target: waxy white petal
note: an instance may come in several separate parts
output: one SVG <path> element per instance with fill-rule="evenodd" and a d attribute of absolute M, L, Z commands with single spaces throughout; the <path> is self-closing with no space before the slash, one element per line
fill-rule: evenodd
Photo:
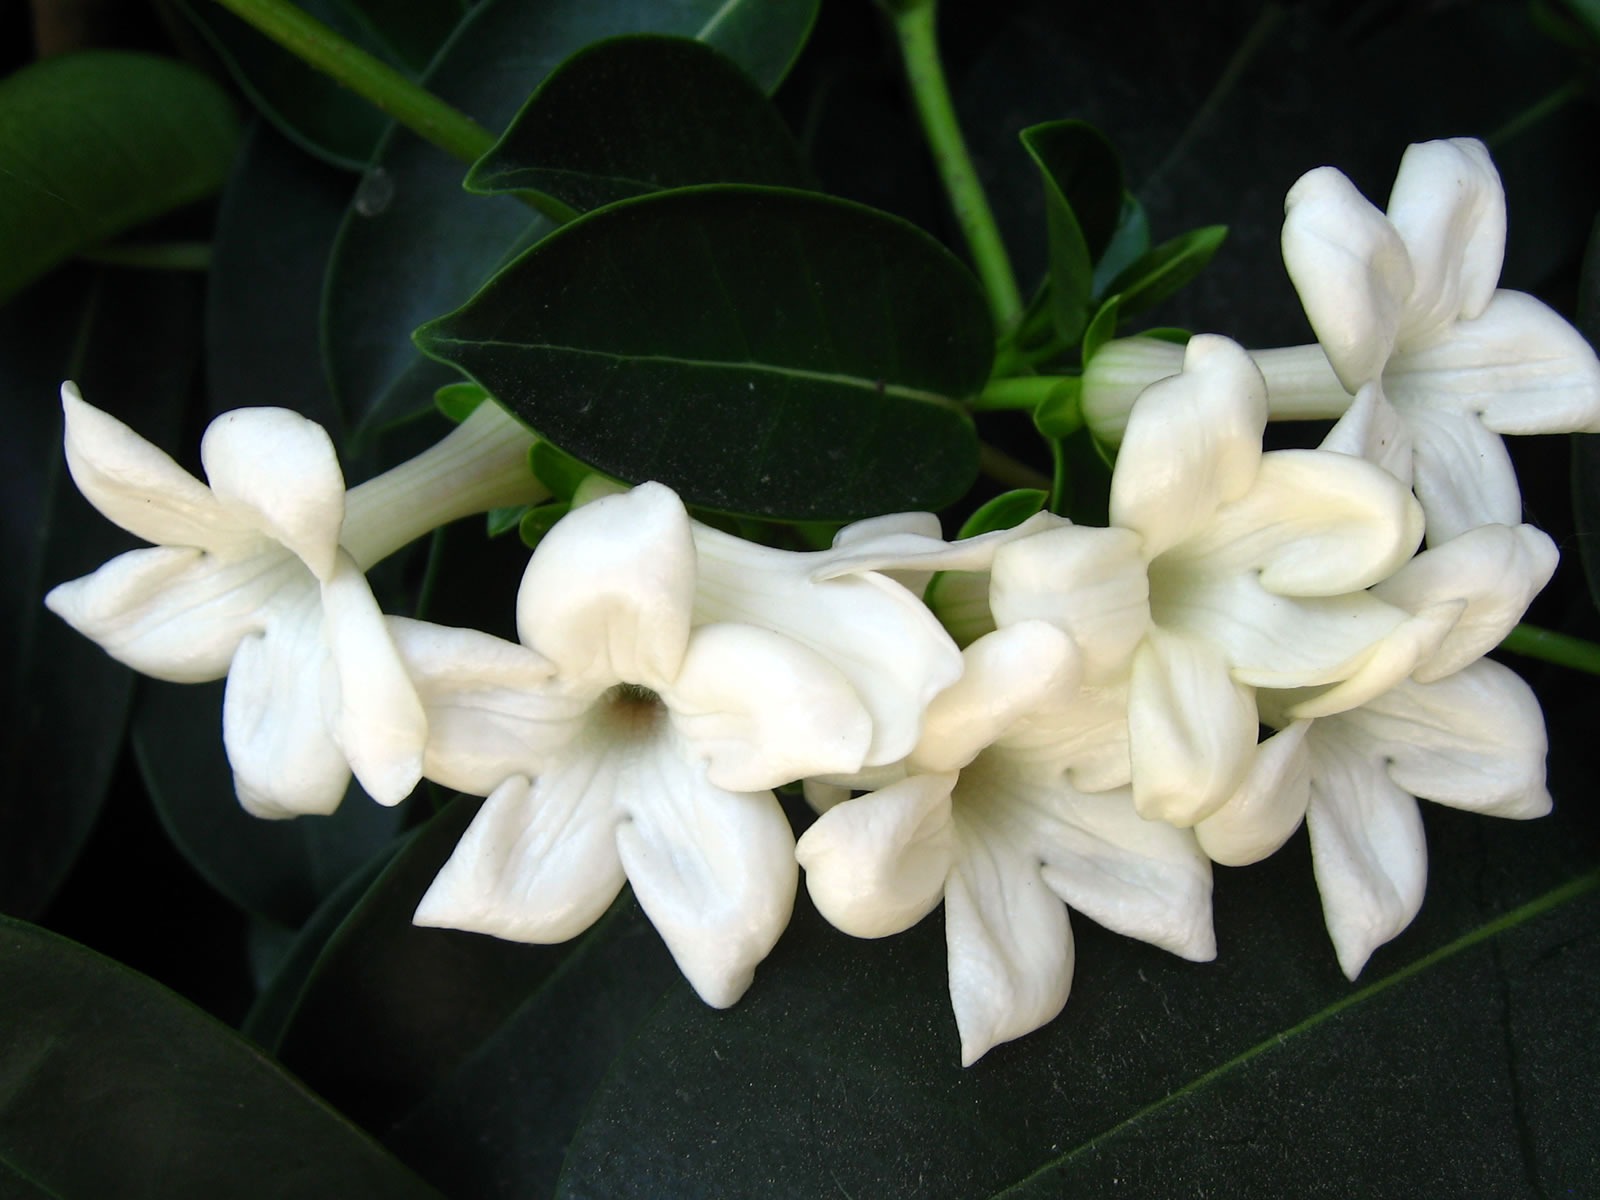
<path fill-rule="evenodd" d="M 645 483 L 624 494 L 606 496 L 575 510 L 556 524 L 539 545 L 524 575 L 517 601 L 518 632 L 523 643 L 551 659 L 569 685 L 602 687 L 624 681 L 655 688 L 677 676 L 687 646 L 696 575 L 696 554 L 687 513 L 677 496 L 661 484 Z"/>
<path fill-rule="evenodd" d="M 1278 850 L 1301 825 L 1310 799 L 1311 763 L 1303 742 L 1312 722 L 1300 719 L 1259 744 L 1250 770 L 1238 791 L 1211 816 L 1197 823 L 1194 831 L 1201 849 L 1214 861 L 1228 866 L 1241 866 L 1260 861 Z"/>
<path fill-rule="evenodd" d="M 1010 758 L 1067 770 L 1074 787 L 1082 792 L 1100 792 L 1128 785 L 1131 777 L 1128 724 L 1128 675 L 1108 686 L 1080 688 L 1065 704 L 1043 703 L 997 741 Z"/>
<path fill-rule="evenodd" d="M 868 794 L 830 806 L 796 843 L 796 859 L 806 872 L 807 888 L 820 913 L 836 927 L 856 937 L 877 938 L 905 930 L 918 922 L 939 903 L 957 852 L 950 798 L 957 776 L 948 773 L 915 775 Z"/>
<path fill-rule="evenodd" d="M 507 779 L 491 793 L 419 904 L 412 921 L 418 925 L 475 931 L 514 941 L 543 944 L 565 941 L 584 931 L 605 912 L 620 891 L 625 878 L 615 844 L 616 814 L 611 802 L 615 783 L 615 765 L 589 755 L 560 764 L 533 783 L 519 775 Z"/>
<path fill-rule="evenodd" d="M 1413 273 L 1406 247 L 1394 226 L 1336 168 L 1320 167 L 1304 175 L 1287 193 L 1281 254 L 1317 338 L 1347 391 L 1353 395 L 1366 383 L 1380 379 L 1399 334 L 1405 303 L 1413 288 Z"/>
<path fill-rule="evenodd" d="M 1152 385 L 1140 397 L 1131 415 L 1112 479 L 1110 498 L 1111 524 L 1137 532 L 1143 540 L 1143 554 L 1148 560 L 1190 537 L 1210 521 L 1217 508 L 1244 495 L 1254 482 L 1261 459 L 1261 438 L 1267 418 L 1266 391 L 1260 372 L 1243 350 L 1226 338 L 1203 334 L 1189 340 L 1182 373 Z"/>
<path fill-rule="evenodd" d="M 1323 717 L 1355 708 L 1384 693 L 1414 673 L 1420 663 L 1429 662 L 1444 643 L 1466 609 L 1465 601 L 1447 601 L 1431 605 L 1403 621 L 1375 643 L 1370 652 L 1346 677 L 1330 687 L 1281 692 L 1286 719 Z M 1373 597 L 1363 596 L 1370 603 Z"/>
<path fill-rule="evenodd" d="M 781 635 L 748 625 L 714 624 L 695 628 L 678 677 L 661 694 L 674 722 L 695 753 L 707 759 L 710 779 L 716 786 L 739 792 L 759 791 L 811 775 L 843 774 L 860 769 L 871 740 L 872 720 L 845 676 L 819 655 Z"/>
<path fill-rule="evenodd" d="M 1405 245 L 1413 271 L 1413 283 L 1401 321 L 1401 342 L 1413 341 L 1460 319 L 1471 319 L 1483 312 L 1494 292 L 1503 261 L 1506 232 L 1505 198 L 1500 179 L 1484 145 L 1475 139 L 1460 138 L 1413 144 L 1403 154 L 1388 202 L 1387 217 Z"/>
<path fill-rule="evenodd" d="M 319 579 L 328 579 L 335 570 L 345 499 L 344 481 L 332 442 L 322 426 L 286 409 L 256 408 L 228 411 L 211 422 L 202 438 L 201 457 L 214 496 L 237 518 L 293 551 Z"/>
<path fill-rule="evenodd" d="M 1354 400 L 1320 444 L 1319 449 L 1366 460 L 1382 468 L 1407 487 L 1411 485 L 1413 442 L 1404 418 L 1389 401 L 1378 382 L 1364 384 Z"/>
<path fill-rule="evenodd" d="M 1411 405 L 1406 414 L 1414 445 L 1415 491 L 1426 515 L 1426 544 L 1434 547 L 1478 526 L 1490 524 L 1515 525 L 1521 522 L 1522 508 L 1519 485 L 1504 442 L 1474 416 Z"/>

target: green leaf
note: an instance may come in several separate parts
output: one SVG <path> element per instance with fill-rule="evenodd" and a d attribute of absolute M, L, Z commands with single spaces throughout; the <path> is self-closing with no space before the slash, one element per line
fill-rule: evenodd
<path fill-rule="evenodd" d="M 519 525 L 519 535 L 524 545 L 531 549 L 536 548 L 557 522 L 561 520 L 570 510 L 570 504 L 563 502 L 535 506 L 523 517 Z"/>
<path fill-rule="evenodd" d="M 559 501 L 570 501 L 578 488 L 595 470 L 592 466 L 577 459 L 548 442 L 542 440 L 535 442 L 530 454 L 530 462 L 533 473 L 552 493 Z"/>
<path fill-rule="evenodd" d="M 452 374 L 420 356 L 409 340 L 414 328 L 463 303 L 503 264 L 552 228 L 511 197 L 484 197 L 462 191 L 459 165 L 405 130 L 395 129 L 384 138 L 348 211 L 328 271 L 321 318 L 330 382 L 353 429 L 364 438 L 429 406 L 434 389 L 452 380 Z M 768 92 L 778 85 L 809 34 L 819 0 L 682 0 L 667 6 L 617 0 L 485 0 L 473 9 L 422 80 L 423 86 L 490 129 L 504 129 L 540 81 L 569 56 L 603 37 L 649 32 L 695 37 L 723 52 Z"/>
<path fill-rule="evenodd" d="M 206 0 L 179 0 L 179 7 L 210 44 L 247 98 L 279 132 L 327 163 L 353 171 L 364 167 L 390 120 L 385 113 L 332 78 L 315 69 L 222 6 Z M 376 0 L 297 0 L 297 6 L 351 43 L 413 79 L 418 76 L 470 7 L 461 0 L 410 0 L 402 5 Z"/>
<path fill-rule="evenodd" d="M 1032 415 L 1034 425 L 1042 435 L 1051 439 L 1066 437 L 1083 427 L 1081 404 L 1082 387 L 1080 377 L 1066 377 L 1042 400 L 1033 408 Z"/>
<path fill-rule="evenodd" d="M 988 375 L 992 336 L 981 293 L 963 266 L 924 233 L 887 214 L 812 193 L 722 185 L 658 193 L 606 207 L 561 228 L 498 275 L 467 306 L 418 330 L 418 345 L 469 374 L 545 437 L 618 479 L 666 482 L 693 505 L 788 520 L 845 519 L 889 511 L 942 507 L 962 495 L 977 471 L 976 437 L 960 400 L 980 389 Z"/>
<path fill-rule="evenodd" d="M 1092 294 L 1103 301 L 1113 290 L 1112 282 L 1147 253 L 1150 247 L 1149 225 L 1143 206 L 1133 194 L 1124 192 L 1115 230 L 1103 253 L 1096 261 Z"/>
<path fill-rule="evenodd" d="M 1067 342 L 1077 340 L 1089 318 L 1096 258 L 1104 252 L 1117 228 L 1124 192 L 1120 161 L 1108 141 L 1093 127 L 1081 121 L 1058 121 L 1026 128 L 1019 136 L 1043 175 L 1049 250 L 1049 284 L 1054 326 L 1058 337 Z"/>
<path fill-rule="evenodd" d="M 151 980 L 43 929 L 0 917 L 0 1165 L 0 1191 L 7 1195 L 73 1197 L 228 1196 L 244 1199 L 311 1194 L 424 1198 L 437 1194 L 243 1039 Z"/>
<path fill-rule="evenodd" d="M 1013 528 L 1042 510 L 1048 498 L 1048 493 L 1037 489 L 1016 489 L 996 496 L 979 507 L 963 524 L 958 534 L 959 540 L 994 531 Z"/>
<path fill-rule="evenodd" d="M 7 565 L 8 586 L 0 590 L 0 768 L 8 783 L 0 800 L 0 911 L 31 917 L 44 911 L 95 825 L 122 746 L 134 679 L 130 671 L 45 609 L 42 597 L 53 586 L 96 570 L 107 560 L 140 544 L 81 499 L 62 460 L 59 385 L 64 378 L 76 378 L 86 397 L 159 442 L 171 445 L 183 420 L 200 349 L 201 280 L 186 274 L 70 268 L 39 282 L 0 310 L 0 393 L 6 397 L 6 430 L 0 451 L 0 550 Z"/>
<path fill-rule="evenodd" d="M 1197 276 L 1212 259 L 1227 235 L 1227 226 L 1201 227 L 1155 247 L 1116 277 L 1109 289 L 1121 297 L 1120 313 L 1122 319 L 1154 306 L 1180 289 Z"/>
<path fill-rule="evenodd" d="M 463 423 L 483 402 L 489 399 L 488 393 L 480 386 L 466 381 L 459 381 L 440 388 L 435 392 L 434 403 L 439 412 L 455 424 Z"/>
<path fill-rule="evenodd" d="M 813 185 L 799 148 L 768 97 L 733 62 L 707 44 L 690 38 L 632 34 L 599 42 L 573 55 L 545 79 L 491 150 L 468 172 L 465 187 L 481 193 L 534 192 L 581 212 L 630 196 L 691 184 L 724 182 L 806 187 Z"/>
<path fill-rule="evenodd" d="M 1086 367 L 1103 346 L 1114 337 L 1122 312 L 1120 294 L 1115 293 L 1105 299 L 1085 330 L 1082 344 L 1081 361 Z"/>
<path fill-rule="evenodd" d="M 0 253 L 0 301 L 7 298 L 70 255 L 158 215 L 213 194 L 227 176 L 238 137 L 238 126 L 225 93 L 202 73 L 167 58 L 117 51 L 85 51 L 28 65 L 0 82 L 0 227 L 5 241 Z"/>

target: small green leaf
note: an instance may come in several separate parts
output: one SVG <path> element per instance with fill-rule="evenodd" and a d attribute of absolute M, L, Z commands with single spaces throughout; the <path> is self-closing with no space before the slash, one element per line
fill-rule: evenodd
<path fill-rule="evenodd" d="M 435 391 L 434 402 L 436 409 L 449 420 L 457 424 L 463 423 L 484 401 L 489 399 L 488 393 L 480 386 L 468 381 L 458 381 L 439 388 Z"/>
<path fill-rule="evenodd" d="M 621 480 L 657 479 L 703 507 L 785 520 L 848 519 L 881 512 L 942 507 L 962 495 L 977 471 L 976 437 L 960 400 L 980 390 L 988 374 L 993 338 L 981 293 L 967 271 L 942 247 L 906 222 L 858 205 L 799 191 L 721 185 L 657 193 L 613 205 L 564 226 L 503 271 L 463 308 L 417 331 L 423 350 L 465 371 L 548 440 Z"/>
<path fill-rule="evenodd" d="M 958 534 L 958 539 L 964 539 L 995 531 L 1013 528 L 1044 509 L 1049 494 L 1039 489 L 1016 489 L 994 497 L 979 507 L 963 524 Z"/>
<path fill-rule="evenodd" d="M 7 1195 L 67 1197 L 145 1196 L 259 1198 L 315 1194 L 421 1200 L 437 1194 L 252 1045 L 153 981 L 53 933 L 0 917 L 0 1146 L 0 1191 Z"/>
<path fill-rule="evenodd" d="M 227 176 L 238 139 L 238 124 L 225 92 L 202 73 L 168 58 L 117 51 L 84 51 L 28 65 L 0 82 L 0 231 L 5 231 L 0 260 L 0 301 L 75 252 L 160 214 L 215 193 Z"/>
<path fill-rule="evenodd" d="M 1094 275 L 1094 260 L 1105 251 L 1117 227 L 1124 193 L 1121 166 L 1114 149 L 1096 129 L 1081 121 L 1058 121 L 1023 129 L 1019 137 L 1041 171 L 1046 195 L 1046 212 L 1049 249 L 1049 289 L 1056 334 L 1065 342 L 1075 341 L 1088 321 Z"/>
<path fill-rule="evenodd" d="M 529 510 L 519 523 L 519 534 L 524 544 L 531 549 L 536 548 L 557 522 L 570 512 L 570 504 L 563 502 L 538 506 Z"/>
<path fill-rule="evenodd" d="M 1104 300 L 1084 333 L 1081 358 L 1085 368 L 1108 340 L 1114 337 L 1121 314 L 1121 294 L 1113 294 Z"/>
<path fill-rule="evenodd" d="M 799 148 L 766 94 L 733 63 L 706 43 L 690 38 L 640 34 L 603 40 L 575 54 L 544 80 L 496 144 L 467 174 L 466 188 L 482 193 L 535 192 L 581 212 L 627 197 L 689 184 L 726 182 L 808 187 L 812 182 Z"/>
<path fill-rule="evenodd" d="M 1084 422 L 1081 407 L 1081 381 L 1079 377 L 1065 377 L 1058 384 L 1033 410 L 1032 415 L 1035 426 L 1041 434 L 1048 438 L 1057 439 L 1068 436 L 1082 427 Z"/>
<path fill-rule="evenodd" d="M 1177 327 L 1156 327 L 1139 331 L 1138 336 L 1149 338 L 1184 347 L 1193 336 L 1192 331 Z"/>
<path fill-rule="evenodd" d="M 1095 266 L 1093 293 L 1097 299 L 1103 299 L 1115 289 L 1111 286 L 1114 280 L 1148 252 L 1150 244 L 1149 225 L 1143 206 L 1132 193 L 1124 193 L 1115 231 Z"/>
<path fill-rule="evenodd" d="M 1218 225 L 1198 228 L 1162 244 L 1149 251 L 1113 281 L 1111 290 L 1121 295 L 1121 318 L 1152 307 L 1176 292 L 1199 274 L 1219 249 L 1227 234 L 1227 227 Z"/>
<path fill-rule="evenodd" d="M 533 474 L 559 501 L 570 501 L 581 484 L 591 475 L 596 473 L 594 468 L 546 441 L 540 440 L 535 442 L 530 452 L 530 463 Z"/>

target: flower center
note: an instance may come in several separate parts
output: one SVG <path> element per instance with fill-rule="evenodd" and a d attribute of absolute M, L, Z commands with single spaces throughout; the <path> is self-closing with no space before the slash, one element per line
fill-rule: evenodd
<path fill-rule="evenodd" d="M 624 682 L 615 685 L 604 694 L 599 707 L 604 714 L 604 719 L 615 729 L 635 734 L 645 732 L 666 716 L 666 708 L 656 692 L 639 684 Z"/>

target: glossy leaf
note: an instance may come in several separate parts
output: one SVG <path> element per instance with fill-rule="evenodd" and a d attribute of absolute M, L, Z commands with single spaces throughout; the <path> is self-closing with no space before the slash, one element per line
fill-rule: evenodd
<path fill-rule="evenodd" d="M 604 40 L 575 54 L 547 77 L 494 146 L 467 174 L 466 188 L 483 193 L 530 192 L 549 197 L 580 213 L 629 196 L 698 183 L 746 183 L 804 187 L 812 185 L 801 151 L 764 92 L 729 59 L 705 43 L 682 37 L 635 35 Z"/>
<path fill-rule="evenodd" d="M 214 193 L 228 174 L 238 136 L 238 126 L 226 94 L 204 74 L 167 58 L 116 51 L 85 51 L 29 65 L 0 82 L 0 230 L 5 231 L 4 253 L 0 253 L 0 301 L 5 299 L 67 257 L 156 216 Z"/>
<path fill-rule="evenodd" d="M 365 164 L 390 121 L 381 110 L 330 77 L 314 69 L 225 8 L 208 0 L 180 0 L 180 7 L 208 41 L 249 101 L 285 136 L 332 165 L 357 170 Z M 418 75 L 462 18 L 469 5 L 462 0 L 410 0 L 402 5 L 377 0 L 297 0 L 297 6 L 351 43 L 409 77 Z"/>
<path fill-rule="evenodd" d="M 398 128 L 384 138 L 345 217 L 328 272 L 321 318 L 330 382 L 352 429 L 365 439 L 427 407 L 436 388 L 451 381 L 452 374 L 420 356 L 408 340 L 415 327 L 465 302 L 496 269 L 552 228 L 511 197 L 483 197 L 462 191 L 459 163 Z M 493 131 L 505 128 L 536 86 L 568 56 L 605 37 L 645 32 L 697 37 L 729 57 L 765 90 L 776 88 L 808 36 L 819 0 L 681 0 L 671 5 L 642 5 L 615 0 L 485 0 L 474 8 L 423 79 L 424 86 Z"/>
<path fill-rule="evenodd" d="M 122 747 L 134 675 L 45 609 L 42 597 L 52 586 L 97 570 L 108 559 L 140 544 L 81 499 L 63 463 L 59 385 L 66 377 L 78 380 L 86 396 L 170 446 L 185 413 L 200 346 L 200 287 L 193 275 L 71 268 L 41 281 L 0 309 L 0 393 L 6 397 L 6 433 L 0 444 L 0 543 L 10 584 L 0 592 L 0 764 L 8 783 L 0 800 L 0 911 L 33 918 L 44 910 L 94 826 Z"/>
<path fill-rule="evenodd" d="M 465 307 L 417 331 L 419 346 L 468 373 L 551 442 L 608 473 L 633 482 L 654 478 L 676 489 L 691 505 L 789 520 L 844 519 L 886 511 L 941 507 L 962 495 L 976 472 L 976 438 L 960 400 L 980 389 L 988 374 L 991 334 L 980 291 L 964 267 L 926 235 L 887 214 L 809 193 L 716 185 L 655 194 L 614 205 L 565 226 L 502 272 Z"/>
<path fill-rule="evenodd" d="M 1034 407 L 1032 414 L 1035 427 L 1047 438 L 1061 438 L 1071 434 L 1083 426 L 1081 399 L 1082 386 L 1079 377 L 1065 377 L 1049 394 Z"/>
<path fill-rule="evenodd" d="M 24 923 L 0 918 L 0 1173 L 0 1188 L 6 1195 L 76 1197 L 223 1196 L 249 1198 L 311 1194 L 421 1198 L 437 1194 L 243 1039 L 154 982 L 65 939 Z"/>
<path fill-rule="evenodd" d="M 1115 334 L 1122 312 L 1120 294 L 1113 294 L 1104 300 L 1084 332 L 1081 354 L 1082 361 L 1086 366 L 1099 351 Z"/>
<path fill-rule="evenodd" d="M 1194 279 L 1212 259 L 1227 235 L 1226 226 L 1208 226 L 1184 234 L 1150 250 L 1118 276 L 1109 289 L 1121 297 L 1120 313 L 1122 319 L 1158 304 Z"/>
<path fill-rule="evenodd" d="M 963 524 L 957 537 L 963 539 L 994 531 L 1013 528 L 1043 509 L 1048 498 L 1048 493 L 1037 489 L 1015 489 L 996 496 L 979 507 Z"/>
<path fill-rule="evenodd" d="M 1020 138 L 1042 174 L 1049 245 L 1049 285 L 1054 327 L 1058 337 L 1069 344 L 1080 335 L 1090 316 L 1095 261 L 1103 254 L 1117 229 L 1124 192 L 1121 165 L 1113 148 L 1095 128 L 1080 121 L 1058 121 L 1023 129 Z"/>

